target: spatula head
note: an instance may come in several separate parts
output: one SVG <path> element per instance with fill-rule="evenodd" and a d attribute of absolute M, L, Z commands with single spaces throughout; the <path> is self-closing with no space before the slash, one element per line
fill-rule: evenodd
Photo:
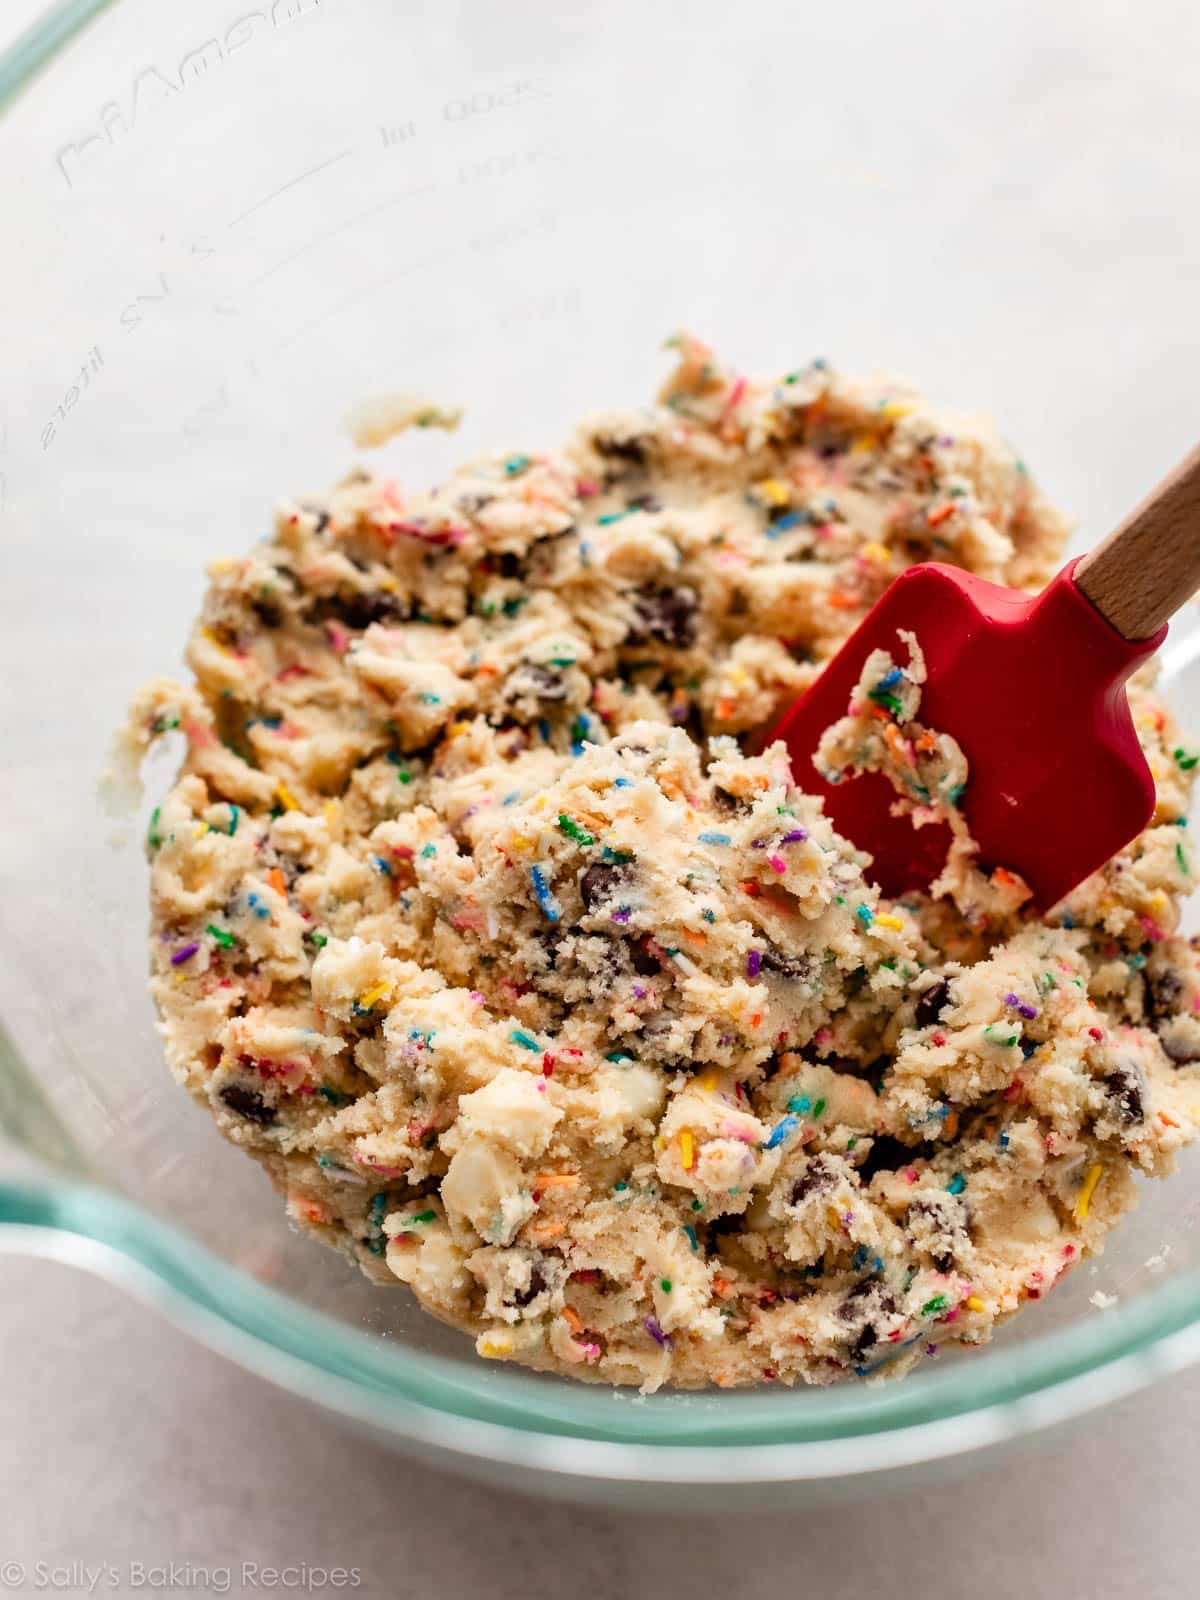
<path fill-rule="evenodd" d="M 1134 730 L 1123 686 L 1131 671 L 1160 645 L 1167 630 L 1132 644 L 1117 633 L 1074 583 L 1072 561 L 1037 597 L 992 584 L 952 567 L 931 563 L 914 566 L 895 581 L 810 689 L 770 733 L 788 746 L 797 783 L 822 797 L 836 828 L 875 858 L 872 875 L 889 896 L 928 886 L 944 863 L 950 833 L 942 824 L 915 829 L 908 818 L 890 815 L 897 793 L 883 776 L 874 772 L 833 786 L 820 777 L 812 761 L 823 731 L 844 715 L 867 658 L 874 649 L 887 649 L 901 664 L 908 656 L 897 630 L 913 631 L 923 650 L 927 672 L 918 719 L 927 727 L 954 736 L 967 756 L 971 775 L 960 803 L 985 868 L 1005 867 L 1027 880 L 1037 905 L 1047 909 L 1109 858 L 1148 824 L 1155 806 L 1154 782 Z"/>

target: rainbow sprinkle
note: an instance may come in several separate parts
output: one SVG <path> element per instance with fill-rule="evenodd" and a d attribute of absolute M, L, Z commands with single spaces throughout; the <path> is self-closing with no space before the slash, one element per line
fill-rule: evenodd
<path fill-rule="evenodd" d="M 1076 1217 L 1080 1220 L 1084 1220 L 1088 1217 L 1091 1202 L 1101 1178 L 1103 1169 L 1101 1163 L 1095 1163 L 1089 1170 L 1086 1176 L 1077 1199 L 1075 1210 Z"/>
<path fill-rule="evenodd" d="M 538 905 L 549 922 L 557 922 L 561 914 L 561 910 L 549 886 L 542 867 L 534 863 L 530 869 L 530 875 Z"/>
<path fill-rule="evenodd" d="M 582 846 L 589 846 L 595 843 L 594 836 L 578 825 L 574 820 L 564 813 L 560 813 L 557 820 L 558 829 L 566 836 Z"/>
<path fill-rule="evenodd" d="M 776 1149 L 794 1131 L 801 1125 L 795 1116 L 789 1115 L 783 1118 L 772 1131 L 764 1147 L 768 1151 Z"/>

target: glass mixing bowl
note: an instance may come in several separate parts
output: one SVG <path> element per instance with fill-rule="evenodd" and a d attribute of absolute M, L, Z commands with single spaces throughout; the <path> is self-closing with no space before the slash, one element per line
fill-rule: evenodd
<path fill-rule="evenodd" d="M 1174 70 L 1196 21 L 1173 7 L 1126 52 L 1124 7 L 1094 4 L 1080 36 L 1075 5 L 1037 10 L 861 3 L 853 7 L 575 0 L 280 0 L 251 9 L 246 0 L 75 2 L 54 7 L 0 64 L 0 190 L 5 214 L 0 352 L 0 1116 L 10 1137 L 0 1173 L 0 1247 L 52 1253 L 119 1278 L 236 1360 L 418 1453 L 504 1482 L 655 1504 L 752 1501 L 866 1484 L 1077 1413 L 1200 1356 L 1200 1156 L 1145 1197 L 1109 1249 L 979 1353 L 941 1358 L 904 1382 L 809 1392 L 619 1395 L 478 1361 L 469 1343 L 284 1225 L 277 1196 L 168 1078 L 145 991 L 143 819 L 107 819 L 95 797 L 111 731 L 143 678 L 175 669 L 211 556 L 243 550 L 266 525 L 274 496 L 331 483 L 354 459 L 342 419 L 362 396 L 400 387 L 468 407 L 460 437 L 416 435 L 389 444 L 382 460 L 411 483 L 431 479 L 473 448 L 550 445 L 593 406 L 641 402 L 658 382 L 663 335 L 689 325 L 746 369 L 783 370 L 814 354 L 911 371 L 942 401 L 986 399 L 1093 541 L 1188 444 L 1200 243 L 1192 202 L 1199 101 Z M 1186 618 L 1175 626 L 1167 662 L 1177 705 L 1200 721 L 1199 636 Z M 149 807 L 172 766 L 165 753 L 151 770 Z"/>

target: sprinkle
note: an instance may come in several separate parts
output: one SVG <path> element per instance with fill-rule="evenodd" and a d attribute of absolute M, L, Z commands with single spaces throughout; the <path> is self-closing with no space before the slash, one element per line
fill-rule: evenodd
<path fill-rule="evenodd" d="M 966 1181 L 964 1177 L 961 1173 L 956 1173 L 946 1187 L 947 1192 L 953 1195 L 960 1195 L 965 1189 L 966 1185 Z"/>
<path fill-rule="evenodd" d="M 782 874 L 787 872 L 787 864 L 786 860 L 777 854 L 771 854 L 767 859 L 769 864 L 776 872 Z"/>
<path fill-rule="evenodd" d="M 920 1314 L 924 1316 L 939 1313 L 947 1307 L 949 1299 L 943 1294 L 939 1294 L 928 1301 L 922 1306 Z"/>
<path fill-rule="evenodd" d="M 227 949 L 233 948 L 236 942 L 235 937 L 228 931 L 220 928 L 213 924 L 208 924 L 204 930 L 221 947 Z"/>
<path fill-rule="evenodd" d="M 504 464 L 505 473 L 511 476 L 519 475 L 531 465 L 530 457 L 523 455 L 516 455 L 507 459 Z"/>
<path fill-rule="evenodd" d="M 671 1280 L 667 1278 L 662 1278 L 660 1281 L 660 1287 L 664 1293 L 670 1293 L 673 1286 Z"/>
<path fill-rule="evenodd" d="M 299 803 L 287 785 L 280 781 L 276 784 L 276 794 L 285 811 L 292 811 L 301 809 Z"/>
<path fill-rule="evenodd" d="M 595 843 L 594 837 L 579 825 L 565 813 L 560 813 L 557 822 L 559 830 L 566 836 L 582 846 L 589 846 Z"/>
<path fill-rule="evenodd" d="M 778 1147 L 799 1125 L 797 1118 L 790 1115 L 785 1117 L 775 1126 L 764 1148 L 769 1151 Z"/>
<path fill-rule="evenodd" d="M 385 979 L 372 986 L 360 996 L 358 1004 L 365 1012 L 374 1008 L 375 1004 L 387 994 L 391 986 L 390 981 Z"/>
<path fill-rule="evenodd" d="M 798 842 L 803 842 L 807 840 L 809 836 L 807 830 L 801 828 L 797 828 L 786 833 L 780 841 L 780 845 L 785 845 Z"/>
<path fill-rule="evenodd" d="M 517 1029 L 510 1032 L 510 1040 L 525 1049 L 537 1053 L 541 1053 L 541 1047 L 533 1037 L 523 1030 Z"/>
<path fill-rule="evenodd" d="M 669 1348 L 671 1343 L 670 1339 L 663 1331 L 656 1319 L 652 1317 L 646 1317 L 643 1324 L 646 1330 L 659 1345 L 665 1348 Z"/>
<path fill-rule="evenodd" d="M 613 780 L 613 787 L 624 788 L 632 787 L 632 780 L 625 777 L 619 777 Z"/>
<path fill-rule="evenodd" d="M 549 922 L 558 922 L 560 915 L 560 909 L 548 885 L 542 868 L 536 864 L 531 866 L 530 873 L 536 899 L 540 908 Z"/>
<path fill-rule="evenodd" d="M 174 952 L 170 958 L 171 964 L 177 966 L 188 960 L 201 948 L 197 942 L 191 942 Z"/>
<path fill-rule="evenodd" d="M 1181 841 L 1176 843 L 1176 853 L 1177 861 L 1181 871 L 1186 875 L 1189 870 L 1187 861 Z"/>
<path fill-rule="evenodd" d="M 767 537 L 774 538 L 807 520 L 804 513 L 793 510 L 787 512 L 773 520 L 766 529 Z"/>
<path fill-rule="evenodd" d="M 1003 996 L 1005 1004 L 1012 1006 L 1025 1020 L 1034 1020 L 1039 1013 L 1036 1008 L 1023 1001 L 1014 993 L 1008 993 Z"/>
<path fill-rule="evenodd" d="M 500 1359 L 513 1353 L 514 1343 L 510 1336 L 488 1333 L 480 1335 L 476 1343 L 477 1354 L 486 1359 Z"/>
<path fill-rule="evenodd" d="M 267 875 L 268 882 L 273 890 L 282 898 L 287 899 L 287 886 L 283 871 L 278 867 L 272 867 Z"/>
<path fill-rule="evenodd" d="M 147 832 L 147 843 L 150 849 L 158 849 L 162 843 L 162 838 L 159 828 L 159 824 L 161 816 L 161 807 L 154 807 L 150 817 Z"/>
<path fill-rule="evenodd" d="M 1174 750 L 1173 758 L 1182 771 L 1191 771 L 1200 759 L 1199 755 L 1189 755 L 1182 747 Z"/>
<path fill-rule="evenodd" d="M 758 977 L 761 967 L 761 953 L 757 950 L 750 950 L 747 956 L 747 973 L 750 978 L 754 978 Z"/>
<path fill-rule="evenodd" d="M 973 1312 L 979 1313 L 986 1311 L 986 1306 L 984 1301 L 978 1296 L 973 1294 L 968 1296 L 965 1303 L 968 1309 Z"/>
<path fill-rule="evenodd" d="M 765 505 L 773 507 L 782 507 L 788 505 L 790 498 L 790 492 L 787 485 L 774 478 L 767 478 L 760 481 L 754 485 L 755 494 Z"/>
<path fill-rule="evenodd" d="M 689 1224 L 684 1224 L 684 1231 L 689 1241 L 690 1247 L 694 1252 L 698 1252 L 699 1246 L 696 1232 L 693 1226 Z"/>
<path fill-rule="evenodd" d="M 927 524 L 932 527 L 939 525 L 953 515 L 956 508 L 953 503 L 944 503 L 942 506 L 930 509 L 926 515 Z"/>
<path fill-rule="evenodd" d="M 604 1059 L 615 1064 L 632 1065 L 633 1058 L 626 1053 L 620 1050 L 606 1053 Z"/>
<path fill-rule="evenodd" d="M 680 1159 L 684 1171 L 691 1171 L 695 1165 L 695 1146 L 693 1132 L 689 1129 L 683 1129 L 680 1134 Z"/>
<path fill-rule="evenodd" d="M 865 928 L 869 928 L 874 920 L 874 915 L 869 907 L 865 905 L 859 905 L 855 910 L 855 914 L 858 919 Z"/>
<path fill-rule="evenodd" d="M 807 1113 L 811 1110 L 812 1104 L 811 1099 L 807 1096 L 800 1096 L 789 1099 L 787 1106 L 788 1111 L 802 1115 Z"/>
<path fill-rule="evenodd" d="M 698 837 L 700 842 L 713 845 L 728 845 L 732 842 L 730 834 L 712 830 L 700 833 Z"/>
<path fill-rule="evenodd" d="M 897 931 L 902 931 L 904 925 L 902 919 L 890 914 L 877 914 L 874 920 L 880 926 Z"/>
<path fill-rule="evenodd" d="M 420 853 L 422 859 L 429 859 L 436 855 L 436 846 L 432 842 L 425 844 Z"/>
<path fill-rule="evenodd" d="M 1080 1220 L 1086 1219 L 1089 1213 L 1090 1204 L 1102 1174 L 1102 1167 L 1100 1163 L 1096 1163 L 1089 1170 L 1080 1191 L 1076 1204 L 1075 1211 L 1076 1217 Z"/>
<path fill-rule="evenodd" d="M 826 1107 L 827 1102 L 824 1098 L 820 1098 L 815 1103 L 812 1110 L 812 1116 L 814 1120 L 819 1119 Z"/>

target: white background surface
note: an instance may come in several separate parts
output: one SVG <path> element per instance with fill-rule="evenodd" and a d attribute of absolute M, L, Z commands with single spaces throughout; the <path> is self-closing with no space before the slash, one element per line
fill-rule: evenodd
<path fill-rule="evenodd" d="M 1002 1596 L 1164 1600 L 1200 1589 L 1200 1519 L 1194 1510 L 1200 1473 L 1200 1373 L 1189 1375 L 997 1462 L 967 1461 L 939 1488 L 835 1509 L 758 1518 L 652 1518 L 527 1502 L 451 1481 L 365 1445 L 329 1421 L 207 1353 L 114 1290 L 54 1264 L 0 1259 L 0 1417 L 0 1579 L 11 1561 L 26 1567 L 13 1593 L 85 1593 L 79 1585 L 42 1583 L 37 1565 L 117 1568 L 116 1588 L 105 1571 L 96 1593 L 206 1593 L 202 1582 L 168 1591 L 129 1583 L 130 1563 L 342 1565 L 362 1571 L 361 1593 L 407 1600 L 565 1596 L 610 1600 L 643 1594 L 664 1600 L 729 1592 L 744 1600 L 764 1596 Z M 0 0 L 0 39 L 35 10 L 31 0 Z M 1179 216 L 1175 225 L 1196 239 L 1195 217 Z"/>

